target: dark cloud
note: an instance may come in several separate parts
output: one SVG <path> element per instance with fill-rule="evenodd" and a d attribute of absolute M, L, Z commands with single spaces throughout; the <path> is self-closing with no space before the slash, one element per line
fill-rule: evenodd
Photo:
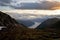
<path fill-rule="evenodd" d="M 39 4 L 37 3 L 22 3 L 20 4 L 15 5 L 17 6 L 12 5 L 11 7 L 15 8 L 16 9 L 38 9 L 39 8 Z"/>
<path fill-rule="evenodd" d="M 5 3 L 10 3 L 12 1 L 10 0 L 0 0 L 0 2 Z"/>
<path fill-rule="evenodd" d="M 18 4 L 14 6 L 15 5 L 12 5 L 10 6 L 16 9 L 47 9 L 45 10 L 49 9 L 48 10 L 53 7 L 55 6 L 53 5 L 58 5 L 58 2 L 54 1 L 55 2 L 44 1 L 40 3 L 24 3 Z M 19 5 L 20 5 L 20 6 L 19 7 Z"/>
<path fill-rule="evenodd" d="M 0 3 L 0 6 L 6 6 L 8 5 L 4 3 Z"/>
<path fill-rule="evenodd" d="M 9 5 L 12 0 L 0 0 L 0 6 L 9 6 Z"/>
<path fill-rule="evenodd" d="M 57 5 L 55 4 L 59 2 L 54 2 L 56 1 L 52 2 L 47 1 L 43 1 L 40 3 L 18 3 L 18 0 L 17 1 L 13 0 L 15 1 L 9 0 L 0 0 L 0 6 L 7 6 L 11 7 L 15 9 L 49 9 L 55 5 Z M 10 3 L 11 3 L 11 4 L 10 5 Z"/>

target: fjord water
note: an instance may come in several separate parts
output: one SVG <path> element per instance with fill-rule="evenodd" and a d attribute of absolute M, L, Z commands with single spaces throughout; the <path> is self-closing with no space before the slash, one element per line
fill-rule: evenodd
<path fill-rule="evenodd" d="M 8 14 L 12 17 L 16 19 L 17 21 L 17 22 L 21 23 L 25 25 L 29 28 L 35 28 L 39 25 L 44 21 L 48 19 L 49 18 L 60 18 L 60 10 L 12 10 L 8 11 L 9 10 L 5 11 L 2 11 Z"/>

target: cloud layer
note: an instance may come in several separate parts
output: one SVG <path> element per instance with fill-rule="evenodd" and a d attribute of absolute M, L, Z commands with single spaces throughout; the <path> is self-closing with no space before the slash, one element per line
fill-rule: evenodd
<path fill-rule="evenodd" d="M 59 3 L 55 1 L 53 2 L 50 0 L 51 1 L 46 1 L 42 0 L 44 1 L 40 1 L 34 0 L 36 1 L 29 0 L 31 1 L 25 0 L 26 1 L 20 0 L 0 0 L 0 6 L 8 6 L 15 9 L 49 9 L 57 3 Z"/>
<path fill-rule="evenodd" d="M 0 0 L 0 5 L 2 6 L 6 6 L 11 3 L 11 0 Z"/>

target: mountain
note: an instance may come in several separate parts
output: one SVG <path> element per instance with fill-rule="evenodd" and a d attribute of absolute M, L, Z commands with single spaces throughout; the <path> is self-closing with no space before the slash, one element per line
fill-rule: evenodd
<path fill-rule="evenodd" d="M 10 37 L 13 37 L 14 36 L 12 35 L 16 33 L 14 32 L 18 32 L 14 30 L 18 30 L 15 28 L 23 28 L 27 27 L 22 24 L 19 24 L 15 19 L 11 17 L 7 14 L 0 11 L 0 28 L 1 26 L 0 35 L 0 40 L 10 40 L 8 39 L 14 40 L 13 39 L 13 38 L 12 39 Z M 11 35 L 12 36 L 10 36 L 10 35 Z"/>
<path fill-rule="evenodd" d="M 28 27 L 34 25 L 35 23 L 30 20 L 17 20 L 18 23 L 23 24 Z"/>
<path fill-rule="evenodd" d="M 60 24 L 60 23 L 57 22 L 60 22 L 60 19 L 58 18 L 50 18 L 46 20 L 39 25 L 36 29 L 40 29 L 51 28 L 55 29 L 54 28 L 56 29 L 57 27 L 57 30 L 60 29 L 58 25 Z M 57 23 L 58 23 L 58 24 L 57 25 Z"/>
<path fill-rule="evenodd" d="M 50 31 L 46 29 L 46 30 L 31 29 L 27 28 L 22 24 L 17 23 L 15 19 L 6 14 L 7 13 L 0 12 L 0 27 L 4 27 L 2 26 L 6 27 L 1 29 L 3 30 L 0 30 L 0 40 L 56 40 L 54 39 L 58 40 L 59 39 L 60 40 L 60 32 L 58 31 L 59 32 L 54 32 L 57 30 L 54 30 Z M 59 23 L 58 22 L 58 24 L 59 24 Z"/>
<path fill-rule="evenodd" d="M 15 19 L 11 17 L 7 14 L 0 11 L 0 26 L 5 26 L 11 28 L 8 26 L 16 26 L 18 23 L 20 25 Z"/>

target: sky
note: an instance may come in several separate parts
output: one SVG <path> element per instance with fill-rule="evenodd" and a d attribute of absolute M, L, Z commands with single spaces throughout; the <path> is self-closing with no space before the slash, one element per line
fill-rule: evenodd
<path fill-rule="evenodd" d="M 41 1 L 52 1 L 53 0 L 41 0 L 40 1 L 38 0 L 0 0 L 0 8 L 1 10 L 5 10 L 16 9 L 20 9 L 21 5 L 23 5 L 23 4 L 20 3 L 39 3 L 40 2 L 41 4 Z M 33 4 L 33 6 L 31 4 L 27 4 L 31 6 L 32 6 L 32 9 L 35 5 L 37 8 L 37 4 Z M 54 0 L 53 1 L 58 1 L 59 3 L 60 0 Z M 30 7 L 25 5 L 24 6 L 26 7 Z"/>

